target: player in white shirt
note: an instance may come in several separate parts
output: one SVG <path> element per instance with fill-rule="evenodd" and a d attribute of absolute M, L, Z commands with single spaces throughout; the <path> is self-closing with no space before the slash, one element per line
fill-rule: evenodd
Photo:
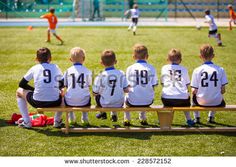
<path fill-rule="evenodd" d="M 193 97 L 193 105 L 204 106 L 225 107 L 225 102 L 223 98 L 223 94 L 225 93 L 225 85 L 228 83 L 227 78 L 225 72 L 223 68 L 216 65 L 211 61 L 214 57 L 214 51 L 211 45 L 205 44 L 200 49 L 200 57 L 204 63 L 204 64 L 200 66 L 193 71 L 191 84 Z M 208 122 L 211 123 L 215 123 L 214 119 L 215 113 L 214 111 L 210 111 L 208 117 Z M 195 112 L 195 121 L 196 123 L 200 123 L 200 114 L 199 112 Z"/>
<path fill-rule="evenodd" d="M 221 34 L 216 32 L 218 31 L 217 29 L 217 25 L 215 24 L 214 17 L 210 14 L 210 10 L 209 9 L 205 10 L 205 19 L 207 20 L 204 22 L 209 24 L 209 32 L 208 37 L 212 37 L 216 39 L 218 46 L 222 46 L 221 35 Z"/>
<path fill-rule="evenodd" d="M 145 46 L 140 44 L 136 44 L 134 47 L 133 57 L 137 62 L 134 64 L 128 67 L 126 71 L 126 75 L 130 89 L 128 94 L 126 98 L 126 105 L 130 107 L 147 107 L 151 105 L 153 103 L 154 99 L 154 88 L 158 83 L 157 75 L 156 72 L 155 68 L 151 65 L 147 63 L 148 55 L 148 50 Z M 140 124 L 144 125 L 148 125 L 148 124 L 145 111 L 143 111 L 139 113 Z M 126 126 L 130 126 L 130 122 L 131 118 L 130 116 L 130 112 L 125 112 L 124 120 L 125 118 L 124 125 Z"/>
<path fill-rule="evenodd" d="M 115 70 L 114 66 L 117 62 L 115 54 L 112 50 L 106 50 L 102 53 L 101 60 L 101 64 L 105 67 L 105 71 L 104 71 L 99 75 L 96 78 L 94 82 L 93 91 L 97 105 L 97 106 L 101 107 L 110 108 L 108 107 L 118 108 L 122 107 L 124 104 L 124 92 L 128 92 L 128 85 L 124 72 L 116 69 Z M 101 112 L 95 116 L 98 118 L 104 119 L 108 118 L 105 112 Z M 111 120 L 114 122 L 118 121 L 117 120 L 117 113 L 115 112 L 111 112 Z"/>
<path fill-rule="evenodd" d="M 32 106 L 35 108 L 42 107 L 52 107 L 59 106 L 61 105 L 60 84 L 62 78 L 62 74 L 60 69 L 59 69 L 57 65 L 53 64 L 50 64 L 51 58 L 51 53 L 49 49 L 47 48 L 42 48 L 38 50 L 37 49 L 37 53 L 36 60 L 40 63 L 30 68 L 30 69 L 24 76 L 20 82 L 16 93 L 17 101 L 18 106 L 21 113 L 24 121 L 18 126 L 20 126 L 24 128 L 31 128 L 32 124 L 28 113 L 27 102 Z M 34 88 L 27 84 L 29 83 L 28 82 L 33 79 L 34 81 Z"/>
<path fill-rule="evenodd" d="M 130 9 L 125 12 L 125 16 L 126 15 L 130 14 L 131 15 L 132 23 L 131 22 L 128 28 L 128 30 L 131 30 L 132 28 L 133 34 L 134 35 L 136 35 L 136 31 L 138 22 L 138 19 L 140 15 L 140 10 L 139 12 L 138 6 L 139 5 L 135 4 L 133 5 L 133 9 Z"/>
<path fill-rule="evenodd" d="M 162 101 L 165 107 L 186 107 L 191 105 L 190 102 L 190 96 L 188 90 L 190 83 L 189 75 L 188 74 L 188 70 L 184 67 L 180 65 L 180 64 L 182 60 L 182 55 L 180 51 L 176 49 L 171 49 L 169 53 L 168 54 L 167 62 L 170 63 L 162 67 L 161 74 L 161 83 L 163 87 L 162 90 Z M 194 125 L 194 121 L 192 121 L 190 114 L 190 112 L 184 112 L 188 126 L 192 126 Z"/>
<path fill-rule="evenodd" d="M 68 68 L 64 74 L 64 85 L 66 88 L 66 92 L 64 97 L 64 101 L 66 106 L 77 107 L 87 107 L 91 105 L 91 100 L 89 88 L 92 84 L 92 75 L 91 71 L 86 68 L 83 64 L 85 60 L 85 52 L 82 48 L 78 47 L 76 47 L 70 50 L 70 60 L 73 64 L 74 65 L 69 68 Z M 82 114 L 81 121 L 83 125 L 88 126 L 89 125 L 88 116 L 88 112 L 82 112 Z M 70 112 L 70 123 L 72 126 L 76 124 L 76 120 L 74 112 Z"/>

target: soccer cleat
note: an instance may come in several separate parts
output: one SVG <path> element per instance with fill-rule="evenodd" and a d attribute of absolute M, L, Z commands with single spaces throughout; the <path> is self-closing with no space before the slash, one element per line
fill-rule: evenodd
<path fill-rule="evenodd" d="M 45 42 L 50 43 L 52 41 L 48 40 L 45 40 Z"/>
<path fill-rule="evenodd" d="M 90 124 L 88 120 L 81 120 L 82 127 L 83 126 L 87 126 L 85 127 L 90 126 Z"/>
<path fill-rule="evenodd" d="M 125 120 L 123 123 L 124 126 L 131 126 L 131 124 L 129 120 Z"/>
<path fill-rule="evenodd" d="M 70 127 L 73 128 L 78 125 L 76 122 L 77 121 L 70 121 L 69 124 Z"/>
<path fill-rule="evenodd" d="M 214 117 L 208 117 L 207 121 L 208 123 L 212 123 L 212 124 L 216 123 Z"/>
<path fill-rule="evenodd" d="M 54 121 L 53 127 L 56 128 L 60 128 L 64 127 L 64 122 L 63 124 L 62 120 L 58 121 Z"/>
<path fill-rule="evenodd" d="M 195 122 L 192 120 L 187 120 L 187 122 L 186 122 L 189 127 L 194 126 Z"/>
<path fill-rule="evenodd" d="M 200 117 L 196 117 L 194 120 L 195 125 L 196 124 L 200 124 Z"/>
<path fill-rule="evenodd" d="M 63 45 L 64 43 L 64 41 L 61 41 L 60 45 Z"/>
<path fill-rule="evenodd" d="M 112 122 L 117 122 L 118 118 L 117 119 L 117 115 L 112 115 L 111 118 Z"/>
<path fill-rule="evenodd" d="M 32 128 L 32 126 L 31 122 L 25 123 L 27 122 L 22 121 L 24 122 L 22 122 L 17 125 L 21 128 L 25 128 L 28 129 Z"/>
<path fill-rule="evenodd" d="M 222 43 L 218 43 L 218 46 L 222 46 Z"/>
<path fill-rule="evenodd" d="M 135 30 L 133 33 L 134 37 L 136 34 Z"/>
<path fill-rule="evenodd" d="M 140 120 L 140 124 L 144 126 L 147 125 L 148 125 L 148 124 L 147 120 Z"/>
<path fill-rule="evenodd" d="M 97 117 L 95 118 L 102 119 L 107 119 L 107 116 L 106 112 L 101 112 L 95 116 Z"/>

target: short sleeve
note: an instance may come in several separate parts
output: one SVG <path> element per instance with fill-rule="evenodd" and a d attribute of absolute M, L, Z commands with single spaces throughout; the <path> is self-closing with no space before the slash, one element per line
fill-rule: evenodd
<path fill-rule="evenodd" d="M 32 80 L 33 78 L 33 70 L 34 72 L 33 67 L 24 75 L 24 79 L 28 81 Z"/>
<path fill-rule="evenodd" d="M 228 84 L 228 82 L 225 71 L 222 67 L 222 76 L 221 81 L 223 87 L 225 85 Z"/>
<path fill-rule="evenodd" d="M 186 83 L 186 85 L 189 85 L 190 83 L 190 78 L 187 70 L 185 70 L 184 79 Z"/>
<path fill-rule="evenodd" d="M 191 87 L 194 88 L 198 89 L 199 86 L 198 85 L 199 81 L 198 83 L 197 75 L 197 71 L 195 70 L 194 69 L 192 76 Z"/>
<path fill-rule="evenodd" d="M 101 84 L 101 75 L 98 75 L 95 79 L 93 87 L 93 92 L 95 93 L 99 93 L 100 88 Z"/>
<path fill-rule="evenodd" d="M 152 86 L 154 86 L 158 85 L 158 79 L 157 74 L 155 68 L 152 68 L 152 73 L 151 82 Z"/>
<path fill-rule="evenodd" d="M 90 70 L 88 73 L 87 79 L 88 77 L 88 85 L 91 86 L 92 84 L 92 72 Z"/>
<path fill-rule="evenodd" d="M 124 73 L 121 74 L 123 74 L 122 77 L 122 83 L 123 89 L 127 88 L 129 85 L 126 77 Z"/>
<path fill-rule="evenodd" d="M 68 71 L 66 71 L 63 76 L 64 82 L 65 87 L 68 87 Z"/>

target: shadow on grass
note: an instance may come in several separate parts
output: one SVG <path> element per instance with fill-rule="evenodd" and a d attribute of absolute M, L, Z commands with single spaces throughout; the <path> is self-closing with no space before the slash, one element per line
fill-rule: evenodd
<path fill-rule="evenodd" d="M 15 126 L 17 125 L 9 124 L 7 122 L 7 120 L 1 119 L 0 120 L 0 127 L 14 126 Z"/>

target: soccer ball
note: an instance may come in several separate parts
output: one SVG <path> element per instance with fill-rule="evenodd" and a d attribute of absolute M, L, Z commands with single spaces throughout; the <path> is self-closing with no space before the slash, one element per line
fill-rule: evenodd
<path fill-rule="evenodd" d="M 200 25 L 196 25 L 196 29 L 199 30 L 201 30 L 201 26 Z"/>

